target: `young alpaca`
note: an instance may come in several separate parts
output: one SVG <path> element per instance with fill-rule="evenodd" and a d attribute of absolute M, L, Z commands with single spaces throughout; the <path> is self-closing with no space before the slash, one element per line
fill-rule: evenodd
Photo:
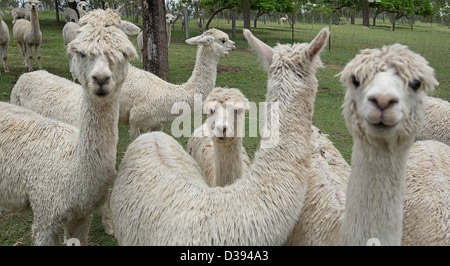
<path fill-rule="evenodd" d="M 0 10 L 0 57 L 1 57 L 4 69 L 5 72 L 9 72 L 9 69 L 7 63 L 7 54 L 10 37 L 9 30 L 7 25 L 2 19 L 2 13 Z"/>
<path fill-rule="evenodd" d="M 36 0 L 29 0 L 28 4 L 31 11 L 31 22 L 24 19 L 20 19 L 16 21 L 13 27 L 13 36 L 17 41 L 20 47 L 25 65 L 29 71 L 32 71 L 33 59 L 33 53 L 32 49 L 34 45 L 34 47 L 39 69 L 42 69 L 40 51 L 40 45 L 42 41 L 42 34 L 40 30 L 38 15 L 38 9 L 41 2 Z M 26 58 L 27 50 L 28 52 L 28 64 Z"/>
<path fill-rule="evenodd" d="M 191 45 L 198 45 L 197 54 L 195 65 L 192 75 L 186 83 L 179 85 L 169 83 L 161 79 L 152 73 L 130 66 L 130 70 L 127 78 L 123 86 L 120 104 L 120 116 L 119 123 L 129 125 L 130 140 L 132 141 L 137 138 L 140 134 L 150 131 L 161 130 L 164 124 L 175 119 L 177 115 L 171 113 L 173 104 L 177 102 L 187 102 L 192 108 L 194 100 L 194 94 L 202 94 L 204 100 L 215 85 L 217 72 L 217 66 L 220 58 L 228 55 L 229 51 L 235 49 L 234 41 L 229 40 L 228 34 L 216 29 L 210 29 L 201 35 L 196 37 L 191 38 L 185 41 Z"/>
<path fill-rule="evenodd" d="M 250 164 L 250 160 L 244 147 L 242 146 L 243 130 L 245 118 L 245 111 L 249 109 L 248 101 L 242 93 L 237 89 L 214 88 L 203 103 L 204 112 L 209 114 L 207 121 L 200 127 L 196 129 L 187 144 L 187 151 L 196 161 L 200 167 L 206 179 L 207 184 L 211 187 L 216 186 L 225 186 L 231 184 L 243 175 L 244 171 L 248 169 Z"/>
<path fill-rule="evenodd" d="M 122 31 L 114 27 L 95 27 L 88 25 L 80 29 L 80 34 L 68 45 L 68 50 L 74 57 L 77 73 L 83 89 L 82 102 L 78 128 L 42 116 L 26 109 L 6 103 L 0 103 L 1 114 L 0 121 L 0 173 L 0 208 L 21 213 L 32 213 L 34 217 L 32 229 L 33 244 L 38 245 L 58 245 L 58 229 L 64 226 L 66 238 L 78 238 L 82 244 L 87 244 L 87 235 L 92 211 L 101 205 L 106 197 L 109 186 L 115 177 L 116 149 L 118 138 L 118 117 L 120 88 L 127 74 L 129 60 L 137 56 L 135 48 Z"/>
<path fill-rule="evenodd" d="M 115 234 L 120 245 L 282 245 L 292 229 L 301 210 L 308 179 L 308 170 L 310 166 L 310 142 L 313 108 L 318 83 L 315 74 L 316 68 L 320 63 L 319 52 L 325 45 L 329 35 L 328 28 L 324 28 L 310 44 L 279 45 L 275 48 L 265 47 L 264 58 L 265 64 L 270 66 L 267 90 L 267 102 L 272 102 L 269 115 L 279 114 L 279 123 L 270 125 L 267 133 L 270 137 L 265 137 L 248 171 L 238 180 L 226 187 L 209 187 L 204 180 L 200 169 L 192 157 L 185 152 L 179 143 L 163 132 L 154 132 L 142 135 L 130 145 L 121 164 L 111 198 L 111 208 Z M 249 30 L 244 30 L 244 34 L 249 34 Z"/>

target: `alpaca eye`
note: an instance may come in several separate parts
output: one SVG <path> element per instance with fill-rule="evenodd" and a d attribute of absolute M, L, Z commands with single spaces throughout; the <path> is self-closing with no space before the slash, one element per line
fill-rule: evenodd
<path fill-rule="evenodd" d="M 225 44 L 226 40 L 222 40 L 222 43 Z"/>
<path fill-rule="evenodd" d="M 352 82 L 353 84 L 356 88 L 360 86 L 360 82 L 358 78 L 357 77 L 353 75 L 352 78 Z"/>
<path fill-rule="evenodd" d="M 421 82 L 419 80 L 415 79 L 411 82 L 411 88 L 415 91 L 416 91 L 420 88 L 421 84 Z"/>
<path fill-rule="evenodd" d="M 80 52 L 79 53 L 79 54 L 81 58 L 85 58 L 86 56 L 84 53 Z"/>

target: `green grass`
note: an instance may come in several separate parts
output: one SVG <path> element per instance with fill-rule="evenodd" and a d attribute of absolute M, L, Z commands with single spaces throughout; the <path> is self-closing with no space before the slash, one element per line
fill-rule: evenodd
<path fill-rule="evenodd" d="M 408 25 L 398 25 L 396 31 L 392 31 L 389 24 L 383 24 L 378 20 L 378 26 L 369 29 L 361 27 L 362 22 L 357 20 L 357 25 L 331 26 L 331 47 L 327 47 L 320 55 L 325 67 L 319 69 L 317 73 L 319 84 L 315 107 L 314 124 L 330 137 L 347 161 L 350 161 L 352 141 L 341 114 L 344 92 L 336 76 L 351 59 L 362 49 L 379 47 L 397 42 L 407 45 L 413 50 L 424 56 L 435 70 L 440 84 L 433 95 L 450 101 L 450 31 L 448 27 L 442 27 L 437 24 L 429 24 L 417 23 L 412 32 Z M 263 70 L 254 53 L 250 51 L 242 35 L 242 21 L 237 21 L 237 36 L 232 40 L 236 42 L 237 49 L 226 58 L 220 59 L 216 87 L 240 88 L 251 102 L 259 103 L 265 100 L 267 74 Z M 40 23 L 43 39 L 41 50 L 43 68 L 54 74 L 71 79 L 61 34 L 64 24 L 55 22 L 54 13 L 46 11 L 40 13 Z M 185 33 L 180 31 L 181 25 L 178 21 L 172 34 L 172 39 L 169 49 L 169 81 L 173 83 L 183 83 L 190 77 L 195 61 L 196 47 L 184 43 Z M 0 213 L 0 245 L 31 245 L 31 228 L 32 218 L 25 218 L 12 214 Z M 3 18 L 9 27 L 11 36 L 8 54 L 8 62 L 11 72 L 5 73 L 0 65 L 0 101 L 9 101 L 10 92 L 20 75 L 26 71 L 19 49 L 13 38 L 11 18 L 8 14 Z M 265 25 L 260 21 L 257 29 L 251 29 L 256 36 L 273 47 L 278 43 L 291 43 L 290 27 L 271 22 Z M 90 245 L 117 245 L 115 239 L 105 234 L 102 227 L 100 214 L 96 212 L 93 217 L 90 234 Z M 295 29 L 295 42 L 310 42 L 321 29 L 329 25 L 297 23 Z M 128 126 L 119 126 L 119 140 L 117 155 L 118 166 L 129 143 Z M 259 143 L 259 138 L 247 138 L 243 140 L 251 159 Z M 223 30 L 231 36 L 231 25 L 225 20 L 213 20 L 210 26 Z M 191 37 L 199 34 L 193 20 L 190 25 Z M 178 139 L 181 144 L 185 145 L 188 139 L 183 137 Z M 140 60 L 134 60 L 133 64 L 141 68 Z M 164 131 L 170 134 L 170 125 L 166 125 Z M 136 36 L 131 36 L 132 43 L 136 44 Z M 37 69 L 36 61 L 33 69 Z"/>

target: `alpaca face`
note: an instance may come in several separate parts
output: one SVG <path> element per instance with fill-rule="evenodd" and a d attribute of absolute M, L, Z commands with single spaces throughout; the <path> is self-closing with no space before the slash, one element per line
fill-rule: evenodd
<path fill-rule="evenodd" d="M 35 11 L 36 9 L 37 11 L 41 3 L 40 1 L 35 1 L 33 0 L 28 2 L 30 10 Z"/>
<path fill-rule="evenodd" d="M 225 106 L 221 104 L 217 104 L 211 108 L 208 120 L 211 122 L 211 131 L 210 133 L 214 141 L 219 142 L 232 141 L 232 140 L 242 136 L 238 129 L 242 129 L 244 123 L 244 119 L 245 109 L 241 108 L 237 108 L 231 104 L 225 104 Z"/>
<path fill-rule="evenodd" d="M 83 10 L 83 11 L 87 11 L 87 3 L 85 1 L 81 1 L 77 4 L 77 8 Z"/>
<path fill-rule="evenodd" d="M 72 70 L 80 82 L 83 88 L 93 95 L 100 97 L 105 97 L 117 91 L 120 86 L 124 81 L 128 71 L 128 63 L 130 59 L 137 57 L 136 50 L 123 31 L 114 27 L 109 27 L 86 25 L 80 29 L 80 31 L 76 38 L 68 44 L 68 51 L 73 55 L 72 63 L 73 65 Z"/>
<path fill-rule="evenodd" d="M 235 49 L 235 43 L 229 39 L 229 36 L 225 33 L 219 30 L 211 29 L 196 37 L 191 38 L 185 41 L 187 44 L 194 45 L 207 45 L 213 47 L 220 57 L 227 56 L 229 52 Z"/>
<path fill-rule="evenodd" d="M 395 136 L 412 136 L 416 134 L 423 119 L 424 105 L 426 96 L 423 90 L 419 90 L 421 84 L 416 79 L 406 84 L 393 68 L 386 71 L 376 73 L 371 81 L 365 82 L 360 80 L 355 75 L 353 78 L 353 87 L 347 91 L 346 98 L 346 102 L 352 102 L 348 107 L 354 106 L 352 112 L 357 120 L 359 125 L 351 128 L 358 131 L 362 131 L 369 136 L 380 138 Z"/>
<path fill-rule="evenodd" d="M 171 25 L 172 23 L 173 25 L 174 17 L 172 14 L 166 14 L 166 23 Z"/>
<path fill-rule="evenodd" d="M 398 44 L 385 46 L 381 49 L 366 49 L 349 62 L 341 73 L 341 81 L 347 88 L 343 109 L 343 113 L 348 127 L 353 134 L 375 138 L 389 138 L 393 140 L 410 139 L 414 137 L 419 129 L 424 117 L 424 106 L 426 98 L 426 92 L 431 92 L 438 83 L 434 77 L 434 71 L 423 57 L 411 51 L 405 46 Z"/>
<path fill-rule="evenodd" d="M 210 136 L 212 136 L 213 141 L 218 142 L 229 142 L 243 137 L 243 129 L 245 118 L 245 111 L 249 109 L 249 105 L 248 101 L 238 89 L 231 89 L 215 88 L 204 101 L 204 112 L 208 114 L 208 118 L 207 122 Z"/>

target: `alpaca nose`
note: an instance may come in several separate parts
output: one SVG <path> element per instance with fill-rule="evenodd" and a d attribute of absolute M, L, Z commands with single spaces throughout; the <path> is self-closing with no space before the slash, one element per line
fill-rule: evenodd
<path fill-rule="evenodd" d="M 109 81 L 110 77 L 111 76 L 94 75 L 96 76 L 92 76 L 92 78 L 96 84 L 97 83 L 100 87 L 102 86 Z"/>
<path fill-rule="evenodd" d="M 226 124 L 221 124 L 223 125 L 218 125 L 217 128 L 220 133 L 222 133 L 223 138 L 224 137 L 226 136 L 226 132 L 227 128 Z"/>
<path fill-rule="evenodd" d="M 390 94 L 385 95 L 377 94 L 368 97 L 368 101 L 372 103 L 378 108 L 383 111 L 392 107 L 399 102 L 399 100 L 397 96 Z"/>

